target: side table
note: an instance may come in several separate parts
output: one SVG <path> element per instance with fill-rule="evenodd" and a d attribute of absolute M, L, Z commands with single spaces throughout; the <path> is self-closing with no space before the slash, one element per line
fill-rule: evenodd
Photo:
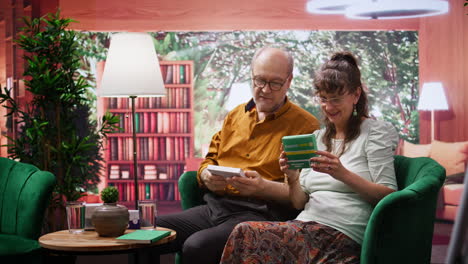
<path fill-rule="evenodd" d="M 63 230 L 43 235 L 39 239 L 40 245 L 48 251 L 49 258 L 53 258 L 52 255 L 59 256 L 70 256 L 67 260 L 69 262 L 74 262 L 77 255 L 99 255 L 122 254 L 129 254 L 134 256 L 128 259 L 135 264 L 145 263 L 151 257 L 147 255 L 151 253 L 157 255 L 157 246 L 168 243 L 176 238 L 176 232 L 170 229 L 157 227 L 157 230 L 166 230 L 171 231 L 170 235 L 152 244 L 141 244 L 125 242 L 121 242 L 115 239 L 115 237 L 101 237 L 94 231 L 85 231 L 79 234 L 72 234 L 67 230 Z M 159 258 L 152 260 L 154 263 L 159 263 Z M 135 231 L 136 230 L 126 230 L 125 234 Z M 148 248 L 153 248 L 155 249 L 148 250 Z M 54 262 L 52 259 L 50 262 Z"/>

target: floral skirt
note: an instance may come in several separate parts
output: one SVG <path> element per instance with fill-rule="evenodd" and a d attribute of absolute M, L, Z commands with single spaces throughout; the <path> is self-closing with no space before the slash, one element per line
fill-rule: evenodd
<path fill-rule="evenodd" d="M 347 263 L 359 263 L 361 246 L 346 235 L 335 229 L 315 222 L 305 222 L 295 220 L 284 222 L 246 222 L 238 224 L 231 233 L 224 249 L 221 261 L 222 264 L 255 263 L 273 263 L 283 264 L 288 263 L 294 264 L 309 263 Z"/>

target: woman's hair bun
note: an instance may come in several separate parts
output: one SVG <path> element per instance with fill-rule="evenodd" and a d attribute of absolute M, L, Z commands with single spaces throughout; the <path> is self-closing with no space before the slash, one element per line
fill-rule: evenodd
<path fill-rule="evenodd" d="M 332 55 L 330 60 L 333 61 L 345 61 L 357 67 L 358 67 L 357 63 L 357 59 L 349 52 L 337 52 Z"/>

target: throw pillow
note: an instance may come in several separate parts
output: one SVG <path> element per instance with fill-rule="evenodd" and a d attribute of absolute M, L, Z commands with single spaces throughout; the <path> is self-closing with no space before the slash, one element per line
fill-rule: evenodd
<path fill-rule="evenodd" d="M 451 143 L 438 141 L 434 140 L 432 144 L 429 157 L 433 158 L 436 161 L 446 169 L 446 175 L 452 175 L 466 171 L 465 170 L 466 162 L 468 159 L 468 141 Z"/>
<path fill-rule="evenodd" d="M 405 141 L 404 140 L 403 146 L 402 155 L 408 157 L 429 157 L 430 152 L 431 148 L 431 144 L 415 144 Z"/>

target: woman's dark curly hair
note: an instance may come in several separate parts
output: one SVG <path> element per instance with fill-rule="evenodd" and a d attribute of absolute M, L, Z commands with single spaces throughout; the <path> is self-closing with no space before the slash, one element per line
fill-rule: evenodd
<path fill-rule="evenodd" d="M 345 152 L 347 144 L 358 137 L 360 133 L 360 126 L 364 118 L 368 118 L 368 102 L 366 93 L 362 86 L 361 75 L 356 59 L 352 53 L 348 52 L 337 52 L 332 55 L 330 59 L 323 64 L 315 76 L 313 84 L 315 88 L 315 94 L 318 95 L 322 93 L 335 94 L 341 95 L 354 93 L 360 89 L 361 91 L 360 98 L 355 106 L 357 115 L 351 115 L 346 127 L 344 143 L 341 147 L 338 156 L 340 156 Z M 331 139 L 335 137 L 337 131 L 334 125 L 325 116 L 323 121 L 326 129 L 323 141 L 328 151 L 332 152 L 332 146 Z"/>

